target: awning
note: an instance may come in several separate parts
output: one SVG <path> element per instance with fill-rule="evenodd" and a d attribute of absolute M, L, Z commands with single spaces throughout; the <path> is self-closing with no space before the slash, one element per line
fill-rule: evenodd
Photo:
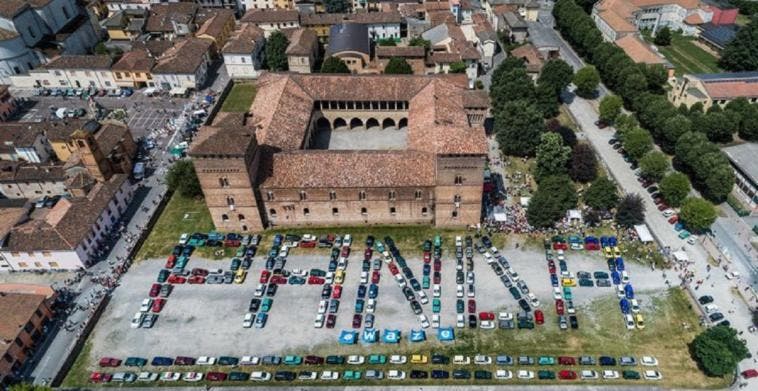
<path fill-rule="evenodd" d="M 170 94 L 173 95 L 182 95 L 186 94 L 187 90 L 187 88 L 185 87 L 175 87 L 170 90 Z"/>
<path fill-rule="evenodd" d="M 645 224 L 641 224 L 639 225 L 635 225 L 635 229 L 638 235 L 640 241 L 644 243 L 646 242 L 650 242 L 654 241 L 654 239 L 648 228 Z"/>

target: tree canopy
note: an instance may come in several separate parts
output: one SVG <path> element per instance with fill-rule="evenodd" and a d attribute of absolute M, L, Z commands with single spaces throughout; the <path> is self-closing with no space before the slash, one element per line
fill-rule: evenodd
<path fill-rule="evenodd" d="M 715 208 L 710 202 L 698 197 L 688 197 L 683 202 L 680 210 L 679 217 L 680 219 L 690 231 L 696 232 L 700 232 L 709 228 L 713 223 L 718 215 Z"/>
<path fill-rule="evenodd" d="M 545 132 L 540 137 L 540 141 L 536 151 L 536 158 L 537 164 L 535 176 L 538 181 L 542 178 L 554 175 L 564 174 L 567 170 L 567 164 L 571 154 L 571 148 L 563 145 L 561 136 L 552 132 Z"/>
<path fill-rule="evenodd" d="M 269 37 L 266 42 L 265 49 L 266 64 L 269 70 L 274 71 L 288 71 L 288 60 L 285 52 L 289 44 L 287 37 L 280 31 L 276 29 Z"/>
<path fill-rule="evenodd" d="M 327 13 L 344 13 L 350 10 L 350 3 L 346 0 L 324 0 L 324 5 Z"/>
<path fill-rule="evenodd" d="M 740 29 L 733 40 L 725 46 L 721 53 L 720 65 L 725 69 L 733 72 L 746 71 L 754 71 L 758 70 L 758 13 L 751 17 L 750 23 Z"/>
<path fill-rule="evenodd" d="M 579 143 L 574 146 L 572 152 L 569 170 L 569 174 L 572 180 L 585 183 L 593 181 L 597 176 L 597 159 L 594 151 L 591 146 L 585 143 Z"/>
<path fill-rule="evenodd" d="M 592 182 L 590 186 L 584 194 L 583 199 L 585 204 L 597 210 L 609 210 L 615 207 L 619 200 L 618 192 L 615 184 L 609 179 L 603 176 L 598 178 Z"/>
<path fill-rule="evenodd" d="M 192 161 L 188 160 L 179 160 L 169 170 L 166 177 L 166 181 L 169 191 L 176 192 L 185 197 L 195 197 L 202 196 L 202 189 L 195 171 Z"/>
<path fill-rule="evenodd" d="M 599 116 L 600 120 L 610 124 L 614 122 L 621 112 L 623 105 L 623 100 L 619 96 L 615 95 L 606 95 L 601 101 L 599 107 Z"/>
<path fill-rule="evenodd" d="M 663 197 L 668 205 L 675 207 L 679 207 L 687 196 L 691 188 L 690 186 L 690 182 L 686 175 L 678 172 L 673 172 L 668 174 L 660 181 L 658 186 Z"/>
<path fill-rule="evenodd" d="M 571 82 L 574 75 L 573 68 L 564 61 L 560 59 L 553 59 L 545 63 L 537 81 L 538 85 L 542 85 L 549 86 L 555 92 L 556 96 L 560 96 L 560 94 Z"/>
<path fill-rule="evenodd" d="M 672 37 L 672 33 L 668 26 L 663 28 L 659 29 L 656 34 L 654 40 L 654 44 L 661 46 L 666 46 L 670 45 Z"/>
<path fill-rule="evenodd" d="M 412 74 L 413 72 L 412 68 L 408 62 L 404 59 L 399 57 L 391 57 L 384 70 L 384 74 Z"/>
<path fill-rule="evenodd" d="M 652 137 L 648 131 L 638 127 L 628 132 L 624 133 L 622 144 L 624 149 L 631 158 L 638 161 L 648 152 L 653 149 L 653 141 Z"/>
<path fill-rule="evenodd" d="M 507 155 L 520 156 L 530 156 L 534 154 L 542 133 L 545 127 L 543 123 L 542 114 L 534 105 L 522 100 L 517 100 L 505 104 L 501 110 L 495 111 L 494 118 L 494 130 L 499 144 L 503 153 Z"/>
<path fill-rule="evenodd" d="M 742 360 L 747 357 L 749 352 L 744 342 L 741 341 L 735 330 L 728 326 L 722 325 L 718 325 L 706 329 L 693 340 L 691 344 L 691 350 L 695 359 L 700 365 L 708 376 L 723 376 L 733 372 L 737 368 L 737 364 Z"/>
<path fill-rule="evenodd" d="M 320 71 L 322 73 L 332 73 L 345 74 L 350 73 L 350 71 L 346 64 L 340 59 L 336 57 L 328 56 L 322 63 Z"/>
<path fill-rule="evenodd" d="M 600 77 L 594 66 L 586 66 L 575 73 L 573 80 L 573 82 L 576 86 L 576 94 L 581 97 L 589 99 L 594 98 L 600 81 Z"/>
<path fill-rule="evenodd" d="M 416 36 L 416 37 L 411 38 L 409 42 L 409 46 L 418 46 L 423 47 L 427 50 L 431 48 L 431 42 L 428 40 L 424 39 L 420 36 Z"/>
<path fill-rule="evenodd" d="M 667 157 L 664 153 L 657 151 L 650 151 L 642 157 L 639 162 L 640 171 L 642 176 L 655 182 L 660 181 L 669 169 L 669 161 Z"/>
<path fill-rule="evenodd" d="M 644 204 L 642 198 L 638 194 L 634 193 L 630 194 L 629 193 L 622 197 L 617 206 L 616 221 L 619 225 L 626 228 L 630 228 L 638 224 L 644 222 L 645 215 Z"/>
<path fill-rule="evenodd" d="M 563 218 L 568 210 L 575 207 L 577 202 L 577 197 L 575 188 L 569 177 L 565 175 L 551 176 L 544 178 L 540 181 L 538 189 L 530 200 L 527 209 L 527 219 L 530 225 L 537 227 L 544 228 L 553 226 L 556 222 Z"/>

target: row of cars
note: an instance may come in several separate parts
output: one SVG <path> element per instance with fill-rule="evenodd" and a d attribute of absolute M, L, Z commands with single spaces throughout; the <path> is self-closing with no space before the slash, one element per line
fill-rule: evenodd
<path fill-rule="evenodd" d="M 725 317 L 716 304 L 713 303 L 714 301 L 713 297 L 708 295 L 703 295 L 698 298 L 698 302 L 702 310 L 706 315 L 710 321 L 714 325 L 721 325 L 730 326 L 730 322 Z"/>
<path fill-rule="evenodd" d="M 429 328 L 431 324 L 428 317 L 423 312 L 421 305 L 425 305 L 429 303 L 429 298 L 423 290 L 422 286 L 416 278 L 391 237 L 386 236 L 383 243 L 377 240 L 374 244 L 376 251 L 382 255 L 384 261 L 398 286 L 402 291 L 411 308 L 412 312 L 417 316 L 422 328 Z M 438 234 L 434 239 L 433 247 L 434 255 L 437 260 L 441 255 L 441 238 Z M 424 246 L 425 251 L 431 250 L 429 241 L 425 241 Z M 435 271 L 439 271 L 441 266 L 441 260 L 435 263 Z"/>
<path fill-rule="evenodd" d="M 578 319 L 573 301 L 573 293 L 570 287 L 575 286 L 575 280 L 573 274 L 569 271 L 565 257 L 564 250 L 559 249 L 554 253 L 551 249 L 546 249 L 546 258 L 548 270 L 553 288 L 553 296 L 556 314 L 558 318 L 559 329 L 563 330 L 574 329 L 578 329 Z M 555 260 L 558 260 L 559 270 L 556 268 Z"/>
<path fill-rule="evenodd" d="M 625 264 L 619 247 L 617 238 L 614 236 L 604 236 L 600 238 L 604 256 L 605 255 L 612 280 L 616 288 L 616 293 L 619 300 L 619 306 L 625 326 L 628 330 L 641 330 L 645 328 L 644 316 L 640 313 L 640 307 L 638 302 L 635 298 L 634 290 L 629 277 L 628 273 L 625 269 Z"/>
<path fill-rule="evenodd" d="M 273 298 L 278 290 L 278 286 L 290 282 L 297 284 L 306 282 L 303 275 L 307 276 L 307 270 L 304 275 L 298 269 L 297 274 L 291 273 L 284 268 L 289 247 L 285 242 L 286 238 L 280 234 L 276 234 L 273 239 L 272 247 L 269 252 L 267 260 L 259 278 L 259 284 L 256 288 L 249 304 L 248 311 L 243 318 L 243 328 L 264 328 L 267 324 L 269 313 L 273 304 Z M 240 239 L 240 249 L 245 248 L 245 261 L 252 258 L 256 251 L 252 251 L 252 255 L 248 255 L 248 249 L 257 247 L 260 242 L 260 237 L 256 235 L 250 237 L 250 242 L 246 243 L 248 239 L 247 235 Z M 234 258 L 229 269 L 237 269 L 236 273 L 246 272 L 244 261 L 236 262 Z"/>

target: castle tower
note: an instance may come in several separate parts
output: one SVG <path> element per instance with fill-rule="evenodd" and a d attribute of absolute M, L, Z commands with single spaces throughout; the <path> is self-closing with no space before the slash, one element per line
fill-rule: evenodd
<path fill-rule="evenodd" d="M 94 137 L 93 133 L 80 129 L 71 134 L 71 139 L 68 146 L 79 155 L 82 163 L 92 176 L 99 181 L 105 181 L 109 180 L 113 173 L 110 165 L 106 157 L 100 149 Z"/>

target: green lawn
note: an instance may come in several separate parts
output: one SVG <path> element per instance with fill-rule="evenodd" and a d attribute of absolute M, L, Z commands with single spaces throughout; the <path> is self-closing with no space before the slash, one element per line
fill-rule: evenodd
<path fill-rule="evenodd" d="M 246 83 L 238 83 L 234 85 L 224 101 L 220 110 L 222 112 L 245 112 L 249 111 L 256 93 L 256 90 L 254 84 Z"/>
<path fill-rule="evenodd" d="M 693 43 L 694 38 L 681 36 L 680 34 L 673 34 L 670 46 L 657 46 L 662 54 L 675 66 L 677 75 L 688 73 L 716 73 L 721 71 L 718 65 L 718 59 Z M 645 38 L 652 42 L 650 37 Z"/>

